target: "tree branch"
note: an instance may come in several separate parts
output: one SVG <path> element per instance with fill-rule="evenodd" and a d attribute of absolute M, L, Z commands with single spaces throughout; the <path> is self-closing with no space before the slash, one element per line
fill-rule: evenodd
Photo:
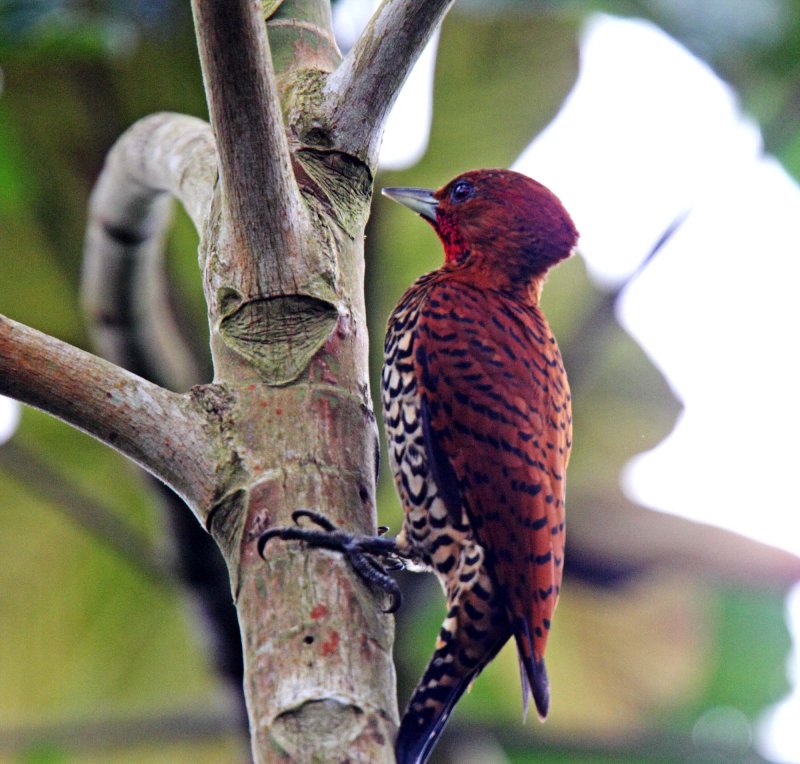
<path fill-rule="evenodd" d="M 330 0 L 283 0 L 277 3 L 269 1 L 261 3 L 265 13 L 274 71 L 279 79 L 292 72 L 315 70 L 331 73 L 341 61 L 341 54 L 337 45 L 333 29 Z"/>
<path fill-rule="evenodd" d="M 295 285 L 290 262 L 304 250 L 308 223 L 307 212 L 293 173 L 277 87 L 275 82 L 265 26 L 254 0 L 193 0 L 192 4 L 209 112 L 219 154 L 222 195 L 222 225 L 230 229 L 219 236 L 234 243 L 232 255 L 238 262 L 227 263 L 225 269 L 235 271 L 243 281 L 237 287 L 245 298 L 291 291 Z"/>
<path fill-rule="evenodd" d="M 384 0 L 355 45 L 329 79 L 325 88 L 324 113 L 333 133 L 333 142 L 338 148 L 362 159 L 371 169 L 375 169 L 385 121 L 404 81 L 433 32 L 452 4 L 454 0 Z"/>
<path fill-rule="evenodd" d="M 216 151 L 208 123 L 188 116 L 164 113 L 143 118 L 121 136 L 110 152 L 91 196 L 83 266 L 82 297 L 94 344 L 105 358 L 154 380 L 149 370 L 158 369 L 158 381 L 173 389 L 185 390 L 203 379 L 202 364 L 197 361 L 181 335 L 171 307 L 163 261 L 163 243 L 170 217 L 171 195 L 179 199 L 201 233 L 209 209 L 216 172 Z"/>
<path fill-rule="evenodd" d="M 236 708 L 222 706 L 205 710 L 189 709 L 161 710 L 156 716 L 114 716 L 97 713 L 86 719 L 69 719 L 63 722 L 43 722 L 17 726 L 3 725 L 0 729 L 0 754 L 24 756 L 33 749 L 54 747 L 77 758 L 84 758 L 89 751 L 104 760 L 113 759 L 115 749 L 129 750 L 130 746 L 167 744 L 185 741 L 195 744 L 202 741 L 229 739 L 237 732 Z M 232 755 L 232 761 L 245 761 L 245 751 L 239 756 Z"/>
<path fill-rule="evenodd" d="M 172 572 L 163 555 L 136 529 L 93 498 L 82 491 L 35 453 L 13 440 L 0 447 L 0 468 L 48 502 L 54 504 L 70 519 L 125 560 L 138 572 L 158 586 L 170 585 L 172 581 Z"/>
<path fill-rule="evenodd" d="M 207 423 L 195 396 L 182 396 L 168 391 L 95 356 L 0 315 L 0 393 L 41 409 L 88 433 L 129 457 L 167 484 L 186 501 L 202 521 L 216 498 L 224 457 L 214 453 L 219 450 L 219 437 Z"/>
<path fill-rule="evenodd" d="M 134 124 L 117 140 L 107 156 L 104 169 L 91 196 L 92 211 L 99 214 L 105 211 L 113 215 L 108 224 L 119 224 L 134 237 L 148 236 L 152 227 L 142 212 L 151 206 L 153 197 L 161 197 L 165 191 L 174 196 L 181 202 L 200 233 L 207 217 L 217 171 L 216 149 L 210 126 L 200 119 L 180 114 L 162 112 L 145 117 Z"/>
<path fill-rule="evenodd" d="M 210 355 L 205 365 L 180 331 L 173 312 L 163 260 L 163 240 L 168 221 L 170 201 L 165 191 L 181 200 L 200 234 L 204 231 L 217 174 L 217 154 L 210 126 L 201 120 L 176 114 L 157 114 L 140 120 L 119 139 L 109 154 L 91 198 L 89 226 L 85 250 L 82 296 L 93 340 L 102 357 L 150 381 L 175 390 L 185 390 L 209 377 Z M 242 661 L 241 640 L 225 564 L 214 541 L 187 510 L 183 502 L 157 479 L 148 481 L 162 509 L 171 535 L 171 566 L 161 580 L 177 578 L 191 598 L 199 630 L 204 630 L 215 668 L 228 687 L 239 708 L 242 729 L 247 730 L 247 717 L 242 690 Z M 96 512 L 89 517 L 79 501 L 62 504 L 93 530 L 99 530 L 115 548 L 127 550 L 125 539 Z M 6 454 L 0 448 L 0 465 Z"/>
<path fill-rule="evenodd" d="M 151 582 L 160 587 L 173 587 L 178 580 L 189 594 L 200 625 L 205 626 L 206 638 L 215 668 L 229 691 L 231 709 L 238 708 L 241 730 L 247 731 L 247 716 L 242 689 L 243 674 L 241 640 L 224 562 L 213 540 L 197 522 L 180 499 L 160 481 L 150 478 L 150 483 L 162 505 L 171 533 L 172 546 L 167 553 L 163 544 L 154 545 L 131 525 L 81 490 L 32 451 L 13 440 L 0 446 L 0 468 L 54 506 L 80 527 L 117 554 Z"/>

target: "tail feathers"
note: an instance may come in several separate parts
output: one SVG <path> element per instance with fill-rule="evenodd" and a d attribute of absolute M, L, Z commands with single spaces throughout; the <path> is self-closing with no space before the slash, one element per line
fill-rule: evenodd
<path fill-rule="evenodd" d="M 411 699 L 401 722 L 395 746 L 397 764 L 425 764 L 440 736 L 456 703 L 484 667 L 492 660 L 508 638 L 508 631 L 501 632 L 498 639 L 496 633 L 480 659 L 469 660 L 468 656 L 460 647 L 457 641 L 444 630 L 439 637 L 449 636 L 435 652 Z"/>
<path fill-rule="evenodd" d="M 520 681 L 522 692 L 523 722 L 527 721 L 527 717 L 529 710 L 529 703 L 532 692 L 531 686 L 527 676 L 526 668 L 521 658 L 519 660 Z"/>
<path fill-rule="evenodd" d="M 434 687 L 427 687 L 426 677 L 430 671 L 427 671 L 415 693 L 402 719 L 395 746 L 397 764 L 425 764 L 441 734 L 457 701 L 465 691 L 477 672 L 471 676 L 458 679 L 452 685 L 438 685 Z"/>
<path fill-rule="evenodd" d="M 543 657 L 536 661 L 532 651 L 530 641 L 526 642 L 526 634 L 516 636 L 519 658 L 520 673 L 522 689 L 523 713 L 523 718 L 527 715 L 529 694 L 533 696 L 539 719 L 544 720 L 548 714 L 550 701 L 549 681 Z"/>

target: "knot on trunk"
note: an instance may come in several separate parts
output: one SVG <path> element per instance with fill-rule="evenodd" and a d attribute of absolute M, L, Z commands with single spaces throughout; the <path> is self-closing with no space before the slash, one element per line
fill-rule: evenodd
<path fill-rule="evenodd" d="M 265 383 L 272 385 L 285 385 L 296 379 L 307 366 L 313 357 L 323 346 L 336 327 L 339 316 L 338 308 L 332 303 L 318 298 L 305 295 L 284 295 L 251 300 L 243 303 L 233 312 L 223 318 L 218 331 L 227 344 L 255 365 Z"/>

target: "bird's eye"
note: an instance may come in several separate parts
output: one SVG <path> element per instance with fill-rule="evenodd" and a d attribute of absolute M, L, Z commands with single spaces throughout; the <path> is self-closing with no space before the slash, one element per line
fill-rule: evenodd
<path fill-rule="evenodd" d="M 457 204 L 462 202 L 471 197 L 474 192 L 474 187 L 467 181 L 462 180 L 456 183 L 451 190 L 450 198 L 452 203 Z"/>

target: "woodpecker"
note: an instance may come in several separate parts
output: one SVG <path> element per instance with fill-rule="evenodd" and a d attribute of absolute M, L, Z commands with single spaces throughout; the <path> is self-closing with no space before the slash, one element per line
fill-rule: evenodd
<path fill-rule="evenodd" d="M 437 191 L 415 188 L 384 188 L 383 194 L 413 210 L 434 227 L 444 247 L 444 265 L 418 279 L 403 296 L 388 321 L 381 386 L 389 460 L 404 513 L 403 527 L 396 538 L 353 536 L 336 529 L 328 519 L 309 508 L 293 512 L 294 521 L 307 517 L 321 529 L 273 528 L 260 535 L 257 548 L 262 555 L 270 538 L 300 541 L 344 553 L 361 577 L 391 594 L 390 612 L 400 606 L 399 588 L 378 563 L 375 557 L 401 558 L 420 569 L 433 571 L 444 588 L 447 610 L 432 657 L 404 712 L 395 746 L 398 764 L 425 764 L 460 696 L 512 636 L 518 650 L 524 713 L 531 695 L 540 718 L 547 717 L 550 695 L 544 655 L 561 585 L 564 559 L 566 473 L 572 441 L 571 395 L 559 347 L 538 302 L 548 270 L 571 254 L 579 238 L 575 226 L 557 197 L 541 184 L 515 171 L 487 169 L 463 173 Z"/>
<path fill-rule="evenodd" d="M 448 609 L 432 658 L 404 713 L 396 745 L 398 764 L 417 764 L 426 761 L 459 697 L 512 636 L 518 649 L 524 709 L 531 693 L 540 718 L 548 715 L 549 688 L 544 655 L 562 579 L 565 535 L 564 512 L 566 472 L 572 439 L 571 395 L 559 348 L 538 302 L 548 269 L 571 254 L 579 236 L 572 221 L 555 195 L 539 183 L 517 172 L 491 169 L 464 173 L 436 191 L 412 188 L 385 188 L 383 194 L 415 211 L 433 226 L 445 249 L 443 266 L 419 278 L 403 296 L 388 321 L 382 379 L 382 400 L 390 463 L 405 516 L 396 544 L 401 553 L 435 572 L 444 590 Z"/>

